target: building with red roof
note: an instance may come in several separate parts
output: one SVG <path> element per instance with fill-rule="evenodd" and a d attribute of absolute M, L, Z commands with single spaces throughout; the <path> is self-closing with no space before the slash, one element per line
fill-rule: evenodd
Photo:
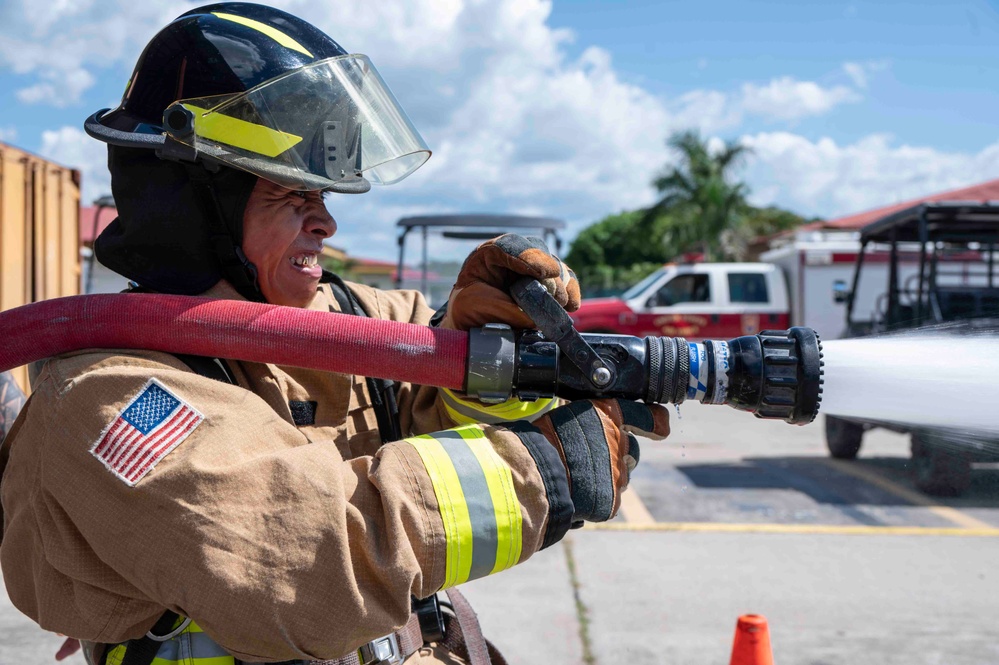
<path fill-rule="evenodd" d="M 941 192 L 878 208 L 826 221 L 820 221 L 804 225 L 797 231 L 826 230 L 838 230 L 857 231 L 868 224 L 889 215 L 923 203 L 933 203 L 945 201 L 999 201 L 999 178 L 967 187 Z"/>
<path fill-rule="evenodd" d="M 112 206 L 81 206 L 80 210 L 79 225 L 79 236 L 81 245 L 88 247 L 92 247 L 95 237 L 101 233 L 117 216 L 116 208 Z"/>

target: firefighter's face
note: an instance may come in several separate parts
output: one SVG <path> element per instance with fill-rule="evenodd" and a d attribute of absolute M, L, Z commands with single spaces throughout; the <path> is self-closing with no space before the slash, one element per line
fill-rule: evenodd
<path fill-rule="evenodd" d="M 321 274 L 318 259 L 322 251 L 324 239 L 332 236 L 338 227 L 326 208 L 320 192 L 299 192 L 287 189 L 261 178 L 257 183 L 248 201 L 244 215 L 242 248 L 247 257 L 257 268 L 260 289 L 268 303 L 287 306 L 307 307 L 315 296 Z"/>

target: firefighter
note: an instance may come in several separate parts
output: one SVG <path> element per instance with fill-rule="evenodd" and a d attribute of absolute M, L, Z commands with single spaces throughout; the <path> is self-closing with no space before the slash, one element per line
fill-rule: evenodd
<path fill-rule="evenodd" d="M 327 660 L 345 663 L 488 662 L 488 650 L 466 621 L 439 615 L 435 593 L 511 567 L 560 540 L 573 524 L 612 518 L 639 452 L 631 431 L 663 438 L 669 430 L 665 408 L 615 400 L 484 404 L 454 392 L 289 367 L 143 351 L 87 350 L 50 359 L 41 369 L 30 399 L 5 442 L 2 496 L 5 517 L 0 559 L 10 600 L 43 628 L 81 640 L 91 665 L 204 664 Z M 366 56 L 351 55 L 315 27 L 282 11 L 245 3 L 222 3 L 188 11 L 155 36 L 141 56 L 118 108 L 91 116 L 86 131 L 109 144 L 109 164 L 119 216 L 95 242 L 99 261 L 135 282 L 132 290 L 234 299 L 428 324 L 433 314 L 416 292 L 385 291 L 343 282 L 317 265 L 323 242 L 337 230 L 324 199 L 331 193 L 358 193 L 403 179 L 428 159 L 429 151 Z M 506 236 L 479 247 L 465 262 L 450 301 L 434 324 L 462 329 L 490 322 L 530 325 L 504 291 L 520 275 L 536 277 L 568 310 L 578 306 L 579 290 L 572 273 L 537 240 Z"/>

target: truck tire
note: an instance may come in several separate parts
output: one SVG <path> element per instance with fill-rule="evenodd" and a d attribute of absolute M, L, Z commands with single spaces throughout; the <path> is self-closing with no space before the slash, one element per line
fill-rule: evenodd
<path fill-rule="evenodd" d="M 914 432 L 911 436 L 911 447 L 915 484 L 917 488 L 928 494 L 939 496 L 958 496 L 967 489 L 971 481 L 971 465 L 967 458 L 950 450 L 946 441 L 938 435 L 927 432 Z"/>
<path fill-rule="evenodd" d="M 827 447 L 832 457 L 838 459 L 855 459 L 861 447 L 864 429 L 862 425 L 846 420 L 829 416 L 825 417 L 825 433 Z"/>

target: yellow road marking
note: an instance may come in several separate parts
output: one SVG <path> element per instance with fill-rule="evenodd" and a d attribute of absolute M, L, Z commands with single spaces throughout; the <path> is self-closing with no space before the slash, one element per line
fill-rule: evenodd
<path fill-rule="evenodd" d="M 977 530 L 982 529 L 986 530 L 995 529 L 993 525 L 966 514 L 954 508 L 940 505 L 930 498 L 922 494 L 891 481 L 874 471 L 854 462 L 825 458 L 818 458 L 842 472 L 872 484 L 912 504 L 926 508 L 931 512 L 944 519 L 967 529 Z"/>
<path fill-rule="evenodd" d="M 621 515 L 627 524 L 643 525 L 656 523 L 654 519 L 635 490 L 630 486 L 621 494 L 620 511 Z"/>
<path fill-rule="evenodd" d="M 999 537 L 999 528 L 959 528 L 925 527 L 841 525 L 745 523 L 666 522 L 646 524 L 635 524 L 624 522 L 610 522 L 608 523 L 586 523 L 586 529 L 595 530 L 640 532 L 696 532 L 719 533 L 765 533 L 788 534 L 851 535 L 931 536 Z"/>

